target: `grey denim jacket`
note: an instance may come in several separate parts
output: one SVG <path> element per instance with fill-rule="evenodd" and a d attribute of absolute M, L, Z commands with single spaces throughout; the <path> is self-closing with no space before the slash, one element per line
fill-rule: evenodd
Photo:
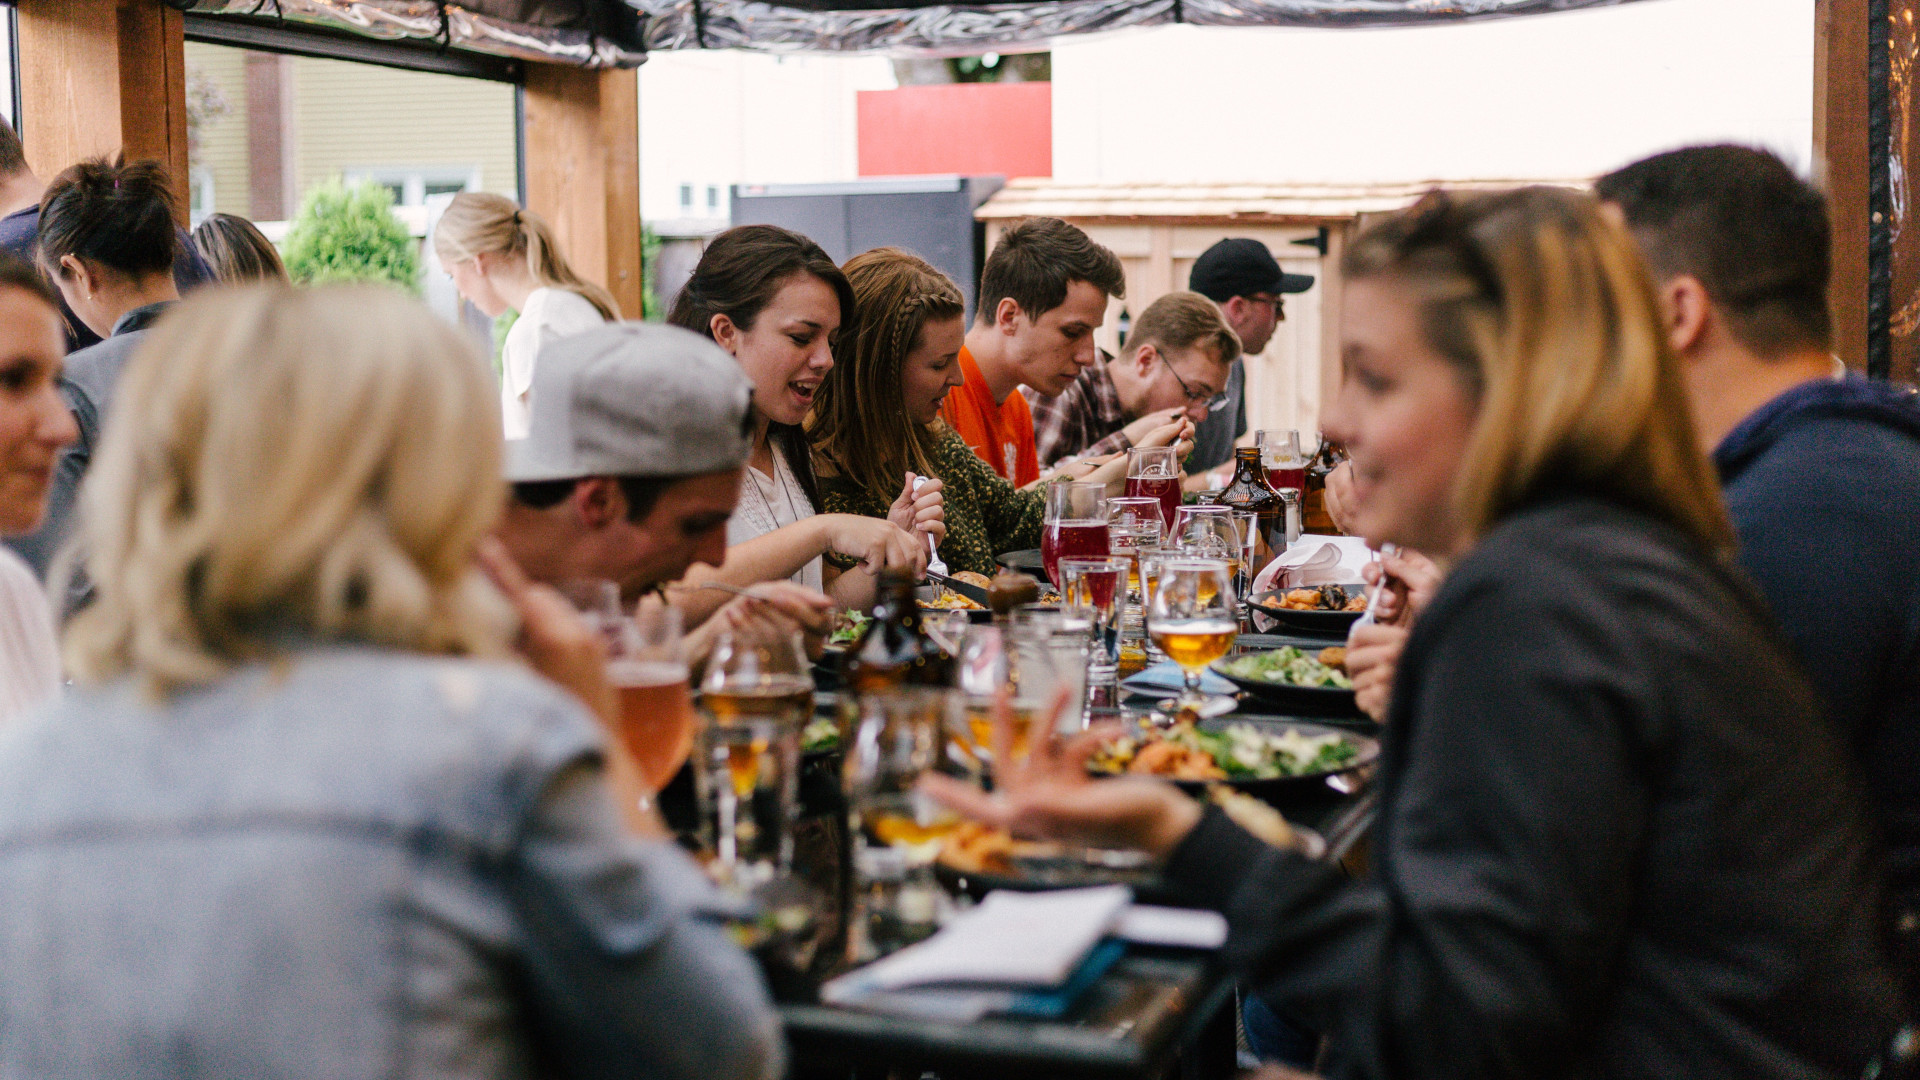
<path fill-rule="evenodd" d="M 783 1063 L 779 1029 L 756 967 L 707 916 L 719 902 L 700 871 L 670 843 L 638 841 L 623 831 L 605 781 L 601 729 L 569 696 L 513 666 L 330 646 L 239 671 L 215 685 L 157 701 L 127 680 L 74 693 L 0 734 L 0 1078 L 372 1078 L 641 1077 L 711 1080 L 778 1076 Z"/>

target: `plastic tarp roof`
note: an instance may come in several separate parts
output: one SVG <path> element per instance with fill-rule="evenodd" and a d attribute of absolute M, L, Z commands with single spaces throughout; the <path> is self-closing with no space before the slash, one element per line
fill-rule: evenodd
<path fill-rule="evenodd" d="M 1640 0 L 1049 0 L 969 5 L 927 0 L 620 0 L 194 0 L 169 0 L 174 6 L 197 13 L 264 16 L 351 30 L 377 38 L 434 40 L 448 47 L 592 67 L 638 65 L 650 49 L 739 48 L 767 51 L 884 52 L 896 55 L 948 55 L 1044 49 L 1052 39 L 1077 34 L 1176 23 L 1237 27 L 1361 28 L 1514 17 L 1611 6 Z"/>

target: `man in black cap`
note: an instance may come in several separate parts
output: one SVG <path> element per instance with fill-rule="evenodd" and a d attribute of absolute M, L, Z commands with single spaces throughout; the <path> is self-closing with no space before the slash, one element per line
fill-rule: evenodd
<path fill-rule="evenodd" d="M 1263 351 L 1284 315 L 1282 296 L 1305 291 L 1315 283 L 1313 276 L 1285 273 L 1263 243 L 1246 237 L 1219 240 L 1196 260 L 1190 273 L 1189 289 L 1213 299 L 1242 343 L 1242 357 Z M 1215 403 L 1206 419 L 1197 425 L 1193 451 L 1186 464 L 1189 475 L 1199 475 L 1231 461 L 1235 441 L 1248 430 L 1244 393 L 1244 361 L 1237 359 L 1232 363 L 1223 401 Z"/>

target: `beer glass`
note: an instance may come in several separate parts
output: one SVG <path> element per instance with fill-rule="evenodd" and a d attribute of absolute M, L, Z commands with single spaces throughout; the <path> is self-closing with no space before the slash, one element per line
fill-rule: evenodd
<path fill-rule="evenodd" d="M 1129 497 L 1151 497 L 1160 501 L 1163 526 L 1171 525 L 1183 498 L 1180 465 L 1175 446 L 1146 448 L 1135 447 L 1128 450 L 1128 466 L 1125 494 Z"/>
<path fill-rule="evenodd" d="M 655 599 L 643 603 L 632 619 L 622 619 L 608 658 L 607 677 L 616 693 L 620 709 L 619 736 L 649 790 L 656 793 L 665 787 L 685 762 L 692 748 L 694 721 L 680 610 Z"/>
<path fill-rule="evenodd" d="M 1256 444 L 1261 450 L 1262 465 L 1266 472 L 1268 483 L 1277 490 L 1288 488 L 1304 493 L 1306 468 L 1309 460 L 1301 448 L 1300 435 L 1297 430 L 1262 430 L 1256 434 Z"/>
<path fill-rule="evenodd" d="M 1200 689 L 1200 674 L 1213 662 L 1228 654 L 1237 635 L 1236 603 L 1228 566 L 1225 560 L 1171 557 L 1161 564 L 1150 607 L 1150 632 L 1156 645 L 1183 670 L 1185 686 L 1180 696 L 1161 705 L 1169 715 L 1185 709 L 1199 710 L 1211 701 Z"/>
<path fill-rule="evenodd" d="M 1047 487 L 1042 545 L 1043 565 L 1049 580 L 1058 588 L 1061 582 L 1057 562 L 1064 557 L 1096 557 L 1110 554 L 1105 485 L 1093 482 L 1056 482 Z"/>
<path fill-rule="evenodd" d="M 813 684 L 799 634 L 766 627 L 751 627 L 719 633 L 707 664 L 698 705 L 705 723 L 699 737 L 702 816 L 713 843 L 715 875 L 723 882 L 749 889 L 791 866 L 792 850 L 791 824 L 797 799 L 800 731 L 812 713 Z"/>
<path fill-rule="evenodd" d="M 1117 665 L 1117 614 L 1131 562 L 1128 558 L 1110 556 L 1103 558 L 1063 558 L 1060 564 L 1063 581 L 1061 587 L 1061 607 L 1063 618 L 1077 616 L 1088 621 L 1091 662 L 1087 675 L 1097 680 L 1115 676 Z"/>
<path fill-rule="evenodd" d="M 854 856 L 866 942 L 856 945 L 856 953 L 882 953 L 932 934 L 944 900 L 930 870 L 945 835 L 962 824 L 961 817 L 918 790 L 921 777 L 939 767 L 946 743 L 944 728 L 947 692 L 930 688 L 904 687 L 860 696 L 853 740 L 843 760 L 843 783 L 849 802 L 851 832 L 857 840 Z"/>

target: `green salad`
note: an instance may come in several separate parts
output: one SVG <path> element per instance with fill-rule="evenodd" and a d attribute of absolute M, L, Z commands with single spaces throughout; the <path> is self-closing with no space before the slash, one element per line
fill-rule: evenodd
<path fill-rule="evenodd" d="M 1294 727 L 1275 734 L 1247 724 L 1235 724 L 1218 731 L 1201 730 L 1190 724 L 1178 724 L 1170 729 L 1155 729 L 1109 741 L 1094 754 L 1091 764 L 1096 771 L 1141 773 L 1193 780 L 1219 779 L 1258 780 L 1304 776 L 1337 770 L 1353 761 L 1360 753 L 1357 744 L 1334 733 L 1309 735 Z"/>
<path fill-rule="evenodd" d="M 844 614 L 844 619 L 827 638 L 825 644 L 829 647 L 846 647 L 852 645 L 864 630 L 870 620 L 867 614 L 856 611 L 849 611 Z"/>
<path fill-rule="evenodd" d="M 1345 673 L 1322 662 L 1297 647 L 1288 646 L 1273 651 L 1246 655 L 1217 663 L 1215 668 L 1224 673 L 1237 678 L 1283 684 L 1307 688 L 1352 689 L 1351 681 Z"/>

